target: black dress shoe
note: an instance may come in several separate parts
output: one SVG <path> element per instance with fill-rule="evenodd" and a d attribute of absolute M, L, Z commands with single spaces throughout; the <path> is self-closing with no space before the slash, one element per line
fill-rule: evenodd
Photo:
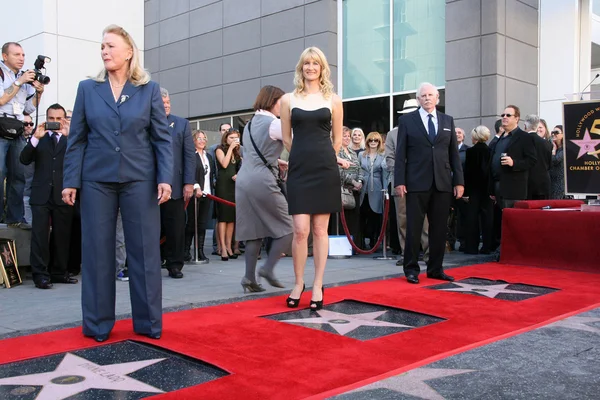
<path fill-rule="evenodd" d="M 427 274 L 427 277 L 431 279 L 442 280 L 451 282 L 455 280 L 454 277 L 448 275 L 443 272 L 442 272 L 438 274 Z"/>
<path fill-rule="evenodd" d="M 418 284 L 419 282 L 419 280 L 417 275 L 413 275 L 411 274 L 406 276 L 407 281 L 412 284 Z"/>
<path fill-rule="evenodd" d="M 63 277 L 53 277 L 52 280 L 53 283 L 75 284 L 78 283 L 78 279 L 72 277 L 68 275 L 67 275 Z"/>
<path fill-rule="evenodd" d="M 94 338 L 95 341 L 101 343 L 101 342 L 105 342 L 109 337 L 109 334 L 101 334 L 99 335 L 95 335 Z"/>
<path fill-rule="evenodd" d="M 403 257 L 400 257 L 396 263 L 396 266 L 403 266 Z"/>
<path fill-rule="evenodd" d="M 41 279 L 40 281 L 35 283 L 35 286 L 40 289 L 49 289 L 53 287 L 53 285 L 49 279 Z"/>
<path fill-rule="evenodd" d="M 168 275 L 172 278 L 176 279 L 180 279 L 183 278 L 183 274 L 181 271 L 177 270 L 169 270 L 169 271 Z"/>
<path fill-rule="evenodd" d="M 155 332 L 157 333 L 151 333 L 143 334 L 149 338 L 157 340 L 161 338 L 161 333 L 159 332 Z"/>

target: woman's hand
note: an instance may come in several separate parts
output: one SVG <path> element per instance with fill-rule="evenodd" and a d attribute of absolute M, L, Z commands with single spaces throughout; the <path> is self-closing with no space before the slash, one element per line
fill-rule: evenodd
<path fill-rule="evenodd" d="M 73 188 L 64 188 L 62 192 L 62 199 L 65 204 L 72 206 L 75 204 L 75 200 L 77 191 L 77 189 Z"/>
<path fill-rule="evenodd" d="M 166 183 L 159 183 L 158 186 L 158 197 L 157 197 L 159 201 L 158 203 L 159 205 L 171 199 L 171 194 L 172 190 L 170 185 Z"/>
<path fill-rule="evenodd" d="M 288 170 L 289 164 L 288 162 L 284 160 L 278 159 L 277 162 L 278 162 L 278 166 L 281 171 L 285 171 Z"/>
<path fill-rule="evenodd" d="M 340 165 L 343 169 L 347 169 L 350 167 L 351 163 L 347 160 L 343 159 L 339 157 L 337 157 L 337 161 L 338 165 Z"/>
<path fill-rule="evenodd" d="M 237 178 L 237 174 L 236 174 L 232 176 L 232 180 L 235 182 Z"/>
<path fill-rule="evenodd" d="M 352 183 L 354 187 L 354 191 L 360 191 L 362 188 L 362 182 L 357 181 L 353 181 Z"/>

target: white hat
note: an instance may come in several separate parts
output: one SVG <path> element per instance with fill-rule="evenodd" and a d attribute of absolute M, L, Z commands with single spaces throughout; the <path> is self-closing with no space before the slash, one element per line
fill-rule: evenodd
<path fill-rule="evenodd" d="M 409 99 L 404 101 L 403 108 L 401 111 L 397 111 L 397 113 L 404 114 L 417 110 L 419 106 L 417 100 L 415 99 Z"/>

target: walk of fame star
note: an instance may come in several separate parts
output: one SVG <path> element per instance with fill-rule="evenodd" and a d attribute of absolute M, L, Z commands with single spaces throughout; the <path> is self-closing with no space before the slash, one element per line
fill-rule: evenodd
<path fill-rule="evenodd" d="M 504 284 L 486 285 L 482 285 L 472 284 L 457 282 L 453 282 L 453 285 L 459 286 L 452 288 L 441 288 L 436 290 L 459 292 L 468 293 L 473 293 L 484 296 L 490 298 L 496 298 L 497 295 L 502 293 L 511 294 L 536 295 L 540 293 L 521 291 L 517 290 L 507 289 L 507 286 L 512 285 L 509 283 Z"/>
<path fill-rule="evenodd" d="M 335 331 L 344 336 L 362 326 L 379 327 L 415 328 L 413 326 L 378 320 L 376 319 L 388 311 L 382 311 L 354 314 L 348 314 L 326 310 L 323 309 L 316 312 L 319 317 L 284 320 L 283 322 L 299 324 L 329 324 Z"/>
<path fill-rule="evenodd" d="M 11 254 L 9 249 L 7 248 L 6 247 L 2 253 L 1 253 L 4 257 L 4 263 L 5 265 L 10 264 L 10 260 Z"/>
<path fill-rule="evenodd" d="M 54 371 L 27 375 L 16 376 L 0 379 L 0 386 L 7 385 L 22 385 L 43 386 L 35 400 L 61 400 L 85 391 L 89 389 L 101 389 L 121 391 L 130 391 L 154 393 L 165 393 L 159 389 L 127 376 L 129 374 L 164 360 L 164 358 L 108 365 L 100 365 L 68 352 Z"/>
<path fill-rule="evenodd" d="M 428 368 L 418 368 L 402 374 L 371 384 L 356 390 L 354 392 L 361 392 L 369 390 L 382 389 L 386 389 L 420 399 L 433 400 L 444 400 L 444 397 L 426 383 L 426 381 L 441 378 L 453 376 L 468 373 L 475 372 L 475 370 L 465 369 L 450 369 Z"/>
<path fill-rule="evenodd" d="M 575 316 L 554 323 L 545 327 L 559 327 L 578 330 L 600 334 L 600 329 L 586 324 L 600 322 L 600 318 L 579 316 Z"/>
<path fill-rule="evenodd" d="M 586 127 L 583 140 L 578 140 L 570 139 L 570 141 L 579 147 L 579 152 L 577 158 L 578 159 L 589 153 L 594 152 L 597 145 L 600 144 L 600 139 L 591 139 L 590 134 L 588 129 Z M 599 158 L 597 154 L 592 154 L 595 158 Z"/>

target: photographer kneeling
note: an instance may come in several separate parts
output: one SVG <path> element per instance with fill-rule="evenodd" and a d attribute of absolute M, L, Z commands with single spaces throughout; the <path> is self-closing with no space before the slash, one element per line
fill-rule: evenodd
<path fill-rule="evenodd" d="M 46 77 L 33 70 L 22 71 L 25 56 L 21 45 L 15 42 L 7 42 L 2 47 L 2 60 L 0 64 L 0 199 L 4 200 L 4 179 L 7 178 L 6 187 L 6 215 L 3 221 L 11 226 L 27 229 L 32 229 L 25 221 L 24 216 L 23 193 L 25 184 L 24 167 L 19 161 L 19 156 L 25 145 L 25 141 L 22 136 L 23 128 L 24 112 L 31 114 L 35 111 L 44 90 L 44 85 L 35 78 L 49 82 Z M 0 215 L 5 212 L 2 208 Z"/>

